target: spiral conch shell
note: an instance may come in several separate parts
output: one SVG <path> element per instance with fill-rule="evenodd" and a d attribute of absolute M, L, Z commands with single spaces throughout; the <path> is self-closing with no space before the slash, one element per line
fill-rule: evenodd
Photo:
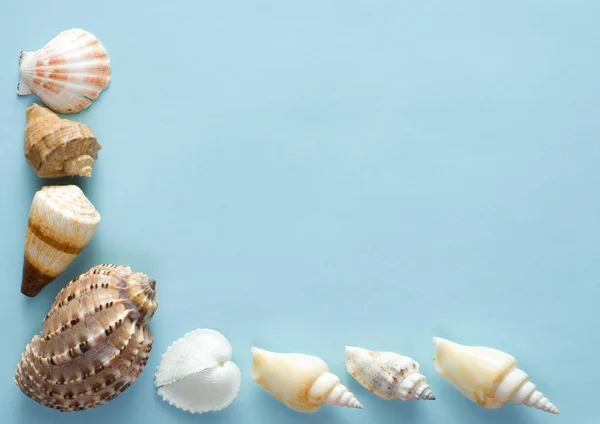
<path fill-rule="evenodd" d="M 104 264 L 93 268 L 73 280 L 61 290 L 44 320 L 42 331 L 32 339 L 22 355 L 13 380 L 24 394 L 44 406 L 66 412 L 94 408 L 113 399 L 129 387 L 143 371 L 152 347 L 152 337 L 149 326 L 150 321 L 158 306 L 155 289 L 156 282 L 141 273 L 133 273 L 129 267 Z"/>
<path fill-rule="evenodd" d="M 26 234 L 22 284 L 21 292 L 27 296 L 34 297 L 47 285 L 60 275 L 91 240 L 100 222 L 100 216 L 92 204 L 78 187 L 73 185 L 65 186 L 46 186 L 36 193 L 31 206 Z"/>
<path fill-rule="evenodd" d="M 20 58 L 20 79 L 17 91 L 19 95 L 36 94 L 47 107 L 58 113 L 69 114 L 78 112 L 88 107 L 109 84 L 111 77 L 111 65 L 106 49 L 94 35 L 81 29 L 71 29 L 60 33 L 53 38 L 42 48 L 36 51 L 22 51 Z"/>
<path fill-rule="evenodd" d="M 421 400 L 435 400 L 435 396 L 426 382 L 426 377 L 420 374 L 420 365 L 411 358 L 391 352 L 374 352 L 361 348 L 348 346 L 345 351 L 347 371 L 364 387 L 378 396 L 387 400 L 398 399 L 405 401 L 410 399 Z"/>
<path fill-rule="evenodd" d="M 95 135 L 88 126 L 76 122 L 61 118 L 48 109 L 34 104 L 26 110 L 27 121 L 24 134 L 25 142 L 25 155 L 28 162 L 40 177 L 55 178 L 69 176 L 76 176 L 91 177 L 95 159 L 101 146 L 97 141 Z"/>
<path fill-rule="evenodd" d="M 158 388 L 158 394 L 168 403 L 180 409 L 193 413 L 200 413 L 222 410 L 231 404 L 237 396 L 241 383 L 241 372 L 237 365 L 231 361 L 232 357 L 232 347 L 226 338 L 220 333 L 214 330 L 206 329 L 198 329 L 188 333 L 182 338 L 172 344 L 162 358 L 155 376 L 155 384 Z"/>
<path fill-rule="evenodd" d="M 329 371 L 328 367 L 322 359 L 314 356 L 290 353 L 285 354 L 272 352 L 252 347 L 252 378 L 269 393 L 285 405 L 295 411 L 308 413 L 317 411 L 326 403 L 332 405 L 353 408 L 362 408 L 361 404 L 355 397 L 344 385 L 340 384 L 340 379 Z"/>
<path fill-rule="evenodd" d="M 536 389 L 536 385 L 529 381 L 528 375 L 518 368 L 515 358 L 508 354 L 495 349 L 477 346 L 466 346 L 441 338 L 433 338 L 436 347 L 435 366 L 437 372 L 453 384 L 465 396 L 481 406 L 492 409 L 500 407 L 509 402 L 519 405 L 522 404 L 555 414 L 559 414 L 559 410 L 540 392 Z"/>

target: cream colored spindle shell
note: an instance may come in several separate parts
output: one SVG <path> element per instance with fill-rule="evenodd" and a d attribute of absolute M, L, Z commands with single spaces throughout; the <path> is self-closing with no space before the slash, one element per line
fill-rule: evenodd
<path fill-rule="evenodd" d="M 466 346 L 441 338 L 435 337 L 434 342 L 436 347 L 435 364 L 436 371 L 450 382 L 465 396 L 482 407 L 493 409 L 498 408 L 509 402 L 521 404 L 555 414 L 559 414 L 559 410 L 529 381 L 528 375 L 518 368 L 516 359 L 512 356 L 496 349 L 478 346 Z"/>
<path fill-rule="evenodd" d="M 296 411 L 309 413 L 317 411 L 325 404 L 333 405 L 351 408 L 362 408 L 361 404 L 347 388 L 340 383 L 340 379 L 329 371 L 328 365 L 321 359 L 314 356 L 290 353 L 276 353 L 252 347 L 252 377 L 254 381 L 283 404 Z"/>

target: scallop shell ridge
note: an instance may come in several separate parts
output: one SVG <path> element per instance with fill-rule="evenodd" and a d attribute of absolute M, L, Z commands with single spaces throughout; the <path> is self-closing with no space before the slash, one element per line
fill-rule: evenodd
<path fill-rule="evenodd" d="M 20 79 L 17 91 L 19 95 L 35 94 L 39 96 L 43 103 L 55 112 L 68 114 L 78 112 L 88 107 L 110 83 L 111 75 L 111 66 L 107 51 L 97 38 L 92 34 L 82 29 L 75 28 L 60 33 L 54 37 L 43 47 L 36 51 L 22 51 L 20 58 Z"/>

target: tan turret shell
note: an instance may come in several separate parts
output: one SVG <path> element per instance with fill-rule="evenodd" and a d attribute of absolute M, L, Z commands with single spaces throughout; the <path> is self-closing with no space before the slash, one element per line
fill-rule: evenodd
<path fill-rule="evenodd" d="M 77 186 L 68 185 L 66 186 L 46 186 L 36 193 L 31 206 L 26 234 L 22 284 L 20 292 L 31 297 L 36 296 L 44 287 L 58 277 L 87 245 L 91 240 L 100 221 L 100 216 L 94 206 Z"/>
<path fill-rule="evenodd" d="M 158 305 L 156 298 L 156 282 L 140 272 L 134 274 L 129 267 L 104 264 L 97 266 L 71 281 L 57 296 L 43 323 L 43 330 L 33 337 L 23 353 L 14 378 L 15 383 L 24 394 L 44 406 L 66 412 L 96 407 L 113 399 L 129 387 L 143 371 L 152 348 L 152 336 L 148 325 Z"/>
<path fill-rule="evenodd" d="M 27 121 L 24 133 L 25 144 L 24 150 L 27 161 L 39 177 L 56 178 L 70 176 L 76 176 L 91 177 L 94 163 L 97 158 L 97 152 L 102 148 L 89 126 L 60 117 L 50 110 L 34 103 L 26 112 Z"/>

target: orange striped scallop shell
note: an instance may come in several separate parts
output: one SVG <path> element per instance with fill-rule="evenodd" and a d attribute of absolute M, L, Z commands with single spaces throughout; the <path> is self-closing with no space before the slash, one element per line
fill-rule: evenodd
<path fill-rule="evenodd" d="M 17 91 L 19 95 L 36 94 L 47 107 L 58 113 L 69 114 L 78 112 L 88 107 L 99 95 L 101 91 L 108 87 L 111 77 L 111 65 L 107 51 L 97 38 L 92 34 L 81 29 L 72 29 L 59 33 L 42 48 L 36 51 L 21 51 L 20 66 L 20 79 Z"/>

